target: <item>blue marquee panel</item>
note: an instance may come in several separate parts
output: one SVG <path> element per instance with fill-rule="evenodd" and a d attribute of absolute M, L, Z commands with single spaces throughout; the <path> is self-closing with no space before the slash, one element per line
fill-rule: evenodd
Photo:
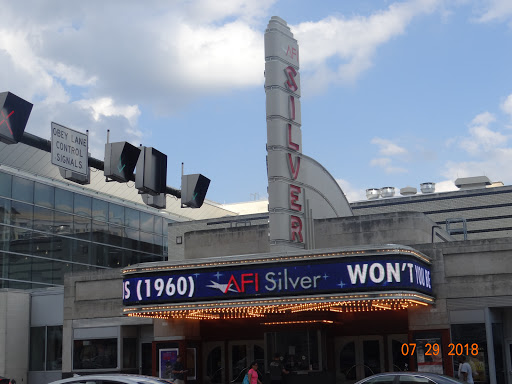
<path fill-rule="evenodd" d="M 171 303 L 216 300 L 230 300 L 326 294 L 340 294 L 354 292 L 394 291 L 401 290 L 412 291 L 432 295 L 430 266 L 412 257 L 392 255 L 384 255 L 379 257 L 369 258 L 353 257 L 340 260 L 311 260 L 309 264 L 288 263 L 254 264 L 245 266 L 180 270 L 164 273 L 125 278 L 123 284 L 123 301 L 125 305 L 157 303 Z"/>

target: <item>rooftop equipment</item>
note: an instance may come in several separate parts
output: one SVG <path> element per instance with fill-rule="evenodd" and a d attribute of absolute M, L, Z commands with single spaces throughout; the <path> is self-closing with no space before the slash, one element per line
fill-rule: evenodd
<path fill-rule="evenodd" d="M 458 178 L 455 180 L 455 184 L 458 188 L 463 189 L 470 189 L 487 188 L 485 187 L 492 184 L 489 178 L 485 176 L 477 176 L 475 177 Z"/>
<path fill-rule="evenodd" d="M 421 183 L 420 186 L 421 192 L 424 194 L 434 193 L 435 191 L 435 183 L 431 182 L 424 182 L 426 183 Z"/>
<path fill-rule="evenodd" d="M 382 197 L 384 198 L 393 197 L 395 193 L 395 188 L 393 187 L 384 187 L 380 189 L 381 198 Z"/>
<path fill-rule="evenodd" d="M 415 195 L 417 192 L 417 188 L 412 187 L 408 186 L 400 189 L 400 193 L 401 195 L 406 196 Z"/>
<path fill-rule="evenodd" d="M 372 200 L 377 199 L 380 197 L 380 190 L 375 188 L 368 188 L 370 189 L 366 189 L 366 196 L 368 200 Z"/>

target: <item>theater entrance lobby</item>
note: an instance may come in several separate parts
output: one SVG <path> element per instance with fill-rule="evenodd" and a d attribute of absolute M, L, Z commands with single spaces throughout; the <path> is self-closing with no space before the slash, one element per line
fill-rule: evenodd
<path fill-rule="evenodd" d="M 269 362 L 277 355 L 289 373 L 286 377 L 288 383 L 303 383 L 315 380 L 324 383 L 351 383 L 372 374 L 387 370 L 408 369 L 409 356 L 402 353 L 402 345 L 409 340 L 408 310 L 429 307 L 433 302 L 429 258 L 413 249 L 405 246 L 387 246 L 306 251 L 285 254 L 248 255 L 182 263 L 153 263 L 123 270 L 124 314 L 130 317 L 146 317 L 163 320 L 155 323 L 155 340 L 153 344 L 153 373 L 164 377 L 167 368 L 178 353 L 186 358 L 186 366 L 194 369 L 188 380 L 204 383 L 222 383 L 241 382 L 251 362 L 256 361 L 264 382 L 268 380 Z"/>

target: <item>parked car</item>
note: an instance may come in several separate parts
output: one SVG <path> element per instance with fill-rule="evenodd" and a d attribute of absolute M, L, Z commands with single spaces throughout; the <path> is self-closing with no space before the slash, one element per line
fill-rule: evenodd
<path fill-rule="evenodd" d="M 411 372 L 406 371 L 402 372 L 391 372 L 375 374 L 359 381 L 355 384 L 427 384 L 461 384 L 461 381 L 449 376 L 439 374 L 423 372 Z"/>
<path fill-rule="evenodd" d="M 130 374 L 93 374 L 91 375 L 75 376 L 70 378 L 54 381 L 48 384 L 172 384 L 173 381 L 156 377 Z"/>
<path fill-rule="evenodd" d="M 0 376 L 0 384 L 16 384 L 16 381 L 14 379 L 10 379 L 3 377 Z"/>

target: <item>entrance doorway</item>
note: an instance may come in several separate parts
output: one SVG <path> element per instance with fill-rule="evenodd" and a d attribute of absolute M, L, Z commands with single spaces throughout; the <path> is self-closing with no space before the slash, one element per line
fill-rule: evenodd
<path fill-rule="evenodd" d="M 512 339 L 506 339 L 505 342 L 506 363 L 507 379 L 507 383 L 512 383 Z"/>
<path fill-rule="evenodd" d="M 409 356 L 402 353 L 402 345 L 408 343 L 408 334 L 396 334 L 392 335 L 387 335 L 387 341 L 388 371 L 407 371 L 410 369 L 409 364 Z"/>
<path fill-rule="evenodd" d="M 353 336 L 351 337 L 344 337 L 336 339 L 335 347 L 336 353 L 336 384 L 350 384 L 369 376 L 384 371 L 384 357 L 383 336 Z"/>
<path fill-rule="evenodd" d="M 224 383 L 226 378 L 225 371 L 225 342 L 209 342 L 203 344 L 202 351 L 203 349 L 203 383 L 208 384 L 219 384 Z"/>
<path fill-rule="evenodd" d="M 228 357 L 229 383 L 241 383 L 249 368 L 249 364 L 254 361 L 258 362 L 259 375 L 263 375 L 265 366 L 264 342 L 262 341 L 249 340 L 251 341 L 233 341 L 228 343 Z"/>
<path fill-rule="evenodd" d="M 140 346 L 140 356 L 141 356 L 139 369 L 139 373 L 143 375 L 151 376 L 152 374 L 152 344 L 153 343 L 150 342 L 146 343 L 141 343 Z"/>

